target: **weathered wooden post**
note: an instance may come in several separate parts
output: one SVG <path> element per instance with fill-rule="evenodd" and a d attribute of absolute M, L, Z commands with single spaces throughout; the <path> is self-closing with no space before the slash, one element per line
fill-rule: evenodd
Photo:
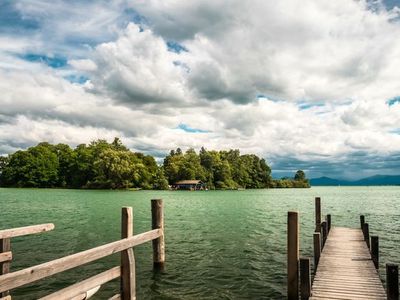
<path fill-rule="evenodd" d="M 161 269 L 164 267 L 165 259 L 165 248 L 164 225 L 164 217 L 163 200 L 159 199 L 151 199 L 152 222 L 152 229 L 161 229 L 162 233 L 160 237 L 152 241 L 153 245 L 153 259 L 154 267 Z"/>
<path fill-rule="evenodd" d="M 329 234 L 331 227 L 331 214 L 328 214 L 327 217 L 327 230 L 328 234 Z"/>
<path fill-rule="evenodd" d="M 364 235 L 364 239 L 366 243 L 368 248 L 370 248 L 370 242 L 369 229 L 369 225 L 368 223 L 364 223 L 363 231 Z"/>
<path fill-rule="evenodd" d="M 376 269 L 379 269 L 379 237 L 377 236 L 371 236 L 371 257 Z"/>
<path fill-rule="evenodd" d="M 136 299 L 136 289 L 135 266 L 135 260 L 133 251 L 132 247 L 121 252 L 121 283 L 120 292 L 122 300 L 132 300 Z M 133 220 L 132 207 L 122 207 L 121 230 L 121 237 L 122 239 L 134 236 L 133 235 Z"/>
<path fill-rule="evenodd" d="M 319 232 L 315 232 L 313 235 L 314 254 L 314 275 L 316 272 L 319 261 L 321 252 L 321 235 Z"/>
<path fill-rule="evenodd" d="M 327 231 L 327 224 L 325 221 L 321 223 L 322 233 L 322 248 L 323 248 L 327 239 L 328 232 Z"/>
<path fill-rule="evenodd" d="M 398 265 L 388 263 L 387 265 L 386 263 L 386 275 L 387 295 L 387 299 L 390 300 L 398 300 L 399 298 L 399 288 L 398 269 Z"/>
<path fill-rule="evenodd" d="M 10 238 L 6 238 L 4 239 L 0 239 L 0 253 L 11 252 L 11 240 Z M 0 275 L 2 275 L 6 274 L 10 272 L 10 263 L 9 261 L 5 261 L 0 263 Z M 0 297 L 5 297 L 9 295 L 10 294 L 9 291 L 5 291 L 7 292 L 0 293 Z"/>
<path fill-rule="evenodd" d="M 360 222 L 361 228 L 363 231 L 365 220 L 365 216 L 364 215 L 360 215 Z"/>
<path fill-rule="evenodd" d="M 311 295 L 311 282 L 310 263 L 310 259 L 306 258 L 300 258 L 300 294 L 301 300 L 308 300 Z"/>
<path fill-rule="evenodd" d="M 321 198 L 319 197 L 315 197 L 315 223 L 316 229 L 315 227 L 315 232 L 321 232 Z"/>
<path fill-rule="evenodd" d="M 299 300 L 299 237 L 299 231 L 298 212 L 290 211 L 288 212 L 287 233 L 287 292 L 288 300 Z"/>

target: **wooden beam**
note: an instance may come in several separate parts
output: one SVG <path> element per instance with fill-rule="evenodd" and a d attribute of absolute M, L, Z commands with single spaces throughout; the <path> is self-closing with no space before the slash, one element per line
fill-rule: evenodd
<path fill-rule="evenodd" d="M 365 216 L 364 215 L 360 215 L 360 223 L 361 229 L 362 231 L 364 226 L 365 220 Z"/>
<path fill-rule="evenodd" d="M 298 212 L 290 211 L 288 212 L 287 231 L 287 294 L 288 300 L 299 300 L 299 231 Z"/>
<path fill-rule="evenodd" d="M 94 294 L 100 290 L 101 286 L 98 286 L 94 288 L 87 291 L 86 292 L 72 298 L 68 298 L 68 300 L 86 300 L 91 298 Z"/>
<path fill-rule="evenodd" d="M 151 199 L 152 222 L 152 229 L 159 229 L 162 233 L 158 239 L 153 240 L 153 262 L 155 268 L 163 268 L 165 261 L 165 250 L 164 227 L 164 217 L 163 200 L 159 199 Z"/>
<path fill-rule="evenodd" d="M 121 295 L 119 294 L 117 294 L 108 299 L 109 300 L 121 300 Z"/>
<path fill-rule="evenodd" d="M 371 257 L 373 262 L 376 269 L 379 269 L 379 237 L 377 236 L 371 236 Z"/>
<path fill-rule="evenodd" d="M 9 238 L 3 238 L 5 239 L 0 239 L 0 253 L 12 252 L 11 251 L 11 239 Z M 0 263 L 0 275 L 8 274 L 10 271 L 10 263 L 9 261 L 5 261 L 5 262 Z M 0 292 L 0 297 L 5 297 L 9 295 L 10 294 L 8 289 L 4 290 L 5 291 Z"/>
<path fill-rule="evenodd" d="M 370 248 L 370 242 L 369 229 L 369 225 L 368 223 L 364 223 L 363 231 L 364 237 L 364 239 L 366 243 L 368 248 Z"/>
<path fill-rule="evenodd" d="M 39 299 L 40 300 L 51 300 L 66 299 L 70 299 L 80 295 L 85 294 L 89 291 L 98 287 L 105 283 L 110 281 L 121 276 L 121 270 L 120 266 L 118 266 L 103 272 L 99 274 L 74 284 L 56 292 Z"/>
<path fill-rule="evenodd" d="M 12 299 L 10 295 L 7 296 L 3 297 L 0 298 L 0 300 L 11 300 Z"/>
<path fill-rule="evenodd" d="M 136 298 L 136 293 L 135 286 L 136 282 L 135 275 L 135 260 L 134 255 L 132 247 L 121 252 L 121 285 L 120 292 L 122 299 L 127 300 L 132 300 Z M 121 226 L 121 238 L 128 238 L 133 236 L 133 218 L 132 207 L 122 207 Z"/>
<path fill-rule="evenodd" d="M 308 300 L 311 295 L 311 280 L 310 263 L 310 259 L 308 258 L 300 258 L 300 294 L 301 300 Z"/>
<path fill-rule="evenodd" d="M 7 262 L 8 262 L 12 260 L 12 252 L 10 251 L 6 251 L 8 252 L 0 253 L 0 263 Z"/>
<path fill-rule="evenodd" d="M 162 235 L 162 229 L 156 229 L 124 239 L 100 246 L 84 251 L 61 258 L 48 262 L 11 273 L 0 276 L 0 292 L 9 290 L 50 276 L 85 264 L 99 259 L 122 251 L 155 239 L 156 239 Z"/>
<path fill-rule="evenodd" d="M 54 224 L 50 223 L 46 224 L 44 224 L 29 226 L 17 228 L 10 229 L 0 230 L 0 239 L 12 238 L 15 237 L 27 235 L 31 234 L 35 234 L 43 232 L 51 231 L 55 228 Z"/>
<path fill-rule="evenodd" d="M 319 197 L 315 197 L 315 232 L 321 232 L 321 198 Z"/>
<path fill-rule="evenodd" d="M 398 265 L 392 264 L 386 264 L 386 275 L 387 295 L 387 299 L 390 300 L 398 300 L 399 298 L 399 278 Z"/>
<path fill-rule="evenodd" d="M 314 274 L 316 273 L 320 257 L 321 253 L 321 234 L 316 232 L 313 235 L 314 254 Z"/>
<path fill-rule="evenodd" d="M 326 242 L 328 235 L 327 225 L 326 221 L 325 221 L 321 223 L 322 235 L 322 248 L 321 248 L 322 250 Z"/>
<path fill-rule="evenodd" d="M 326 218 L 327 224 L 327 229 L 328 235 L 331 229 L 331 214 L 327 214 Z"/>

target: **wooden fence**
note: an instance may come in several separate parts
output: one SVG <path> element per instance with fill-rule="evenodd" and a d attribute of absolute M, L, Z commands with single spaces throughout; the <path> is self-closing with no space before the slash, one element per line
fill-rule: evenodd
<path fill-rule="evenodd" d="M 119 277 L 121 284 L 120 292 L 109 299 L 136 300 L 135 281 L 135 260 L 132 248 L 138 245 L 151 241 L 153 245 L 153 260 L 155 268 L 163 267 L 165 259 L 164 223 L 163 200 L 157 199 L 151 201 L 152 223 L 152 230 L 133 236 L 133 219 L 131 207 L 122 207 L 121 230 L 121 239 L 116 241 L 87 250 L 14 272 L 10 272 L 10 264 L 13 258 L 11 248 L 11 238 L 53 230 L 54 224 L 45 224 L 4 230 L 0 230 L 0 300 L 11 300 L 11 290 L 70 269 L 86 264 L 119 252 L 121 256 L 121 261 L 120 265 L 46 296 L 41 300 L 54 300 L 71 299 L 76 300 L 87 299 L 97 291 L 104 284 Z"/>

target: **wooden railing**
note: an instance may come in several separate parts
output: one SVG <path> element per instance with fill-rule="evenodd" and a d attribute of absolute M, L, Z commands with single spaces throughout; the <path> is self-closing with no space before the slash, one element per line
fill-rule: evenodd
<path fill-rule="evenodd" d="M 135 283 L 135 260 L 132 248 L 138 245 L 151 241 L 153 242 L 153 257 L 154 267 L 159 268 L 164 266 L 165 259 L 164 222 L 163 204 L 162 200 L 151 200 L 152 220 L 152 230 L 141 234 L 133 235 L 133 219 L 131 207 L 122 207 L 121 232 L 121 240 L 116 241 L 41 264 L 14 272 L 9 273 L 9 262 L 12 257 L 10 245 L 10 238 L 17 236 L 51 230 L 54 228 L 54 224 L 46 224 L 6 230 L 0 231 L 0 237 L 3 246 L 0 250 L 0 259 L 2 266 L 2 275 L 0 277 L 0 292 L 5 299 L 12 299 L 8 291 L 36 281 L 59 273 L 97 260 L 119 252 L 121 253 L 121 263 L 120 265 L 46 296 L 40 299 L 52 300 L 69 299 L 87 299 L 98 290 L 104 284 L 119 277 L 121 281 L 121 285 L 120 293 L 112 297 L 111 299 L 131 300 L 136 298 Z"/>

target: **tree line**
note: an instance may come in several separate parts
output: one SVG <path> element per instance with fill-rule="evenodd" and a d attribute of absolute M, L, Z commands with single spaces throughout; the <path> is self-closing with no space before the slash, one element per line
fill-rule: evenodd
<path fill-rule="evenodd" d="M 121 189 L 131 188 L 150 189 L 168 189 L 170 185 L 180 180 L 188 180 L 195 179 L 203 181 L 209 189 L 263 188 L 310 187 L 303 171 L 297 171 L 294 178 L 272 179 L 271 170 L 266 161 L 253 154 L 240 154 L 239 150 L 219 151 L 209 151 L 202 147 L 198 154 L 194 149 L 189 149 L 184 153 L 180 148 L 173 150 L 166 156 L 162 165 L 158 165 L 153 156 L 131 151 L 116 137 L 113 142 L 109 143 L 105 140 L 100 139 L 89 144 L 82 144 L 72 149 L 69 145 L 63 144 L 54 145 L 44 142 L 30 148 L 10 154 L 6 157 L 0 155 L 0 186 L 7 187 L 33 187 L 46 188 L 51 187 L 76 188 Z"/>

